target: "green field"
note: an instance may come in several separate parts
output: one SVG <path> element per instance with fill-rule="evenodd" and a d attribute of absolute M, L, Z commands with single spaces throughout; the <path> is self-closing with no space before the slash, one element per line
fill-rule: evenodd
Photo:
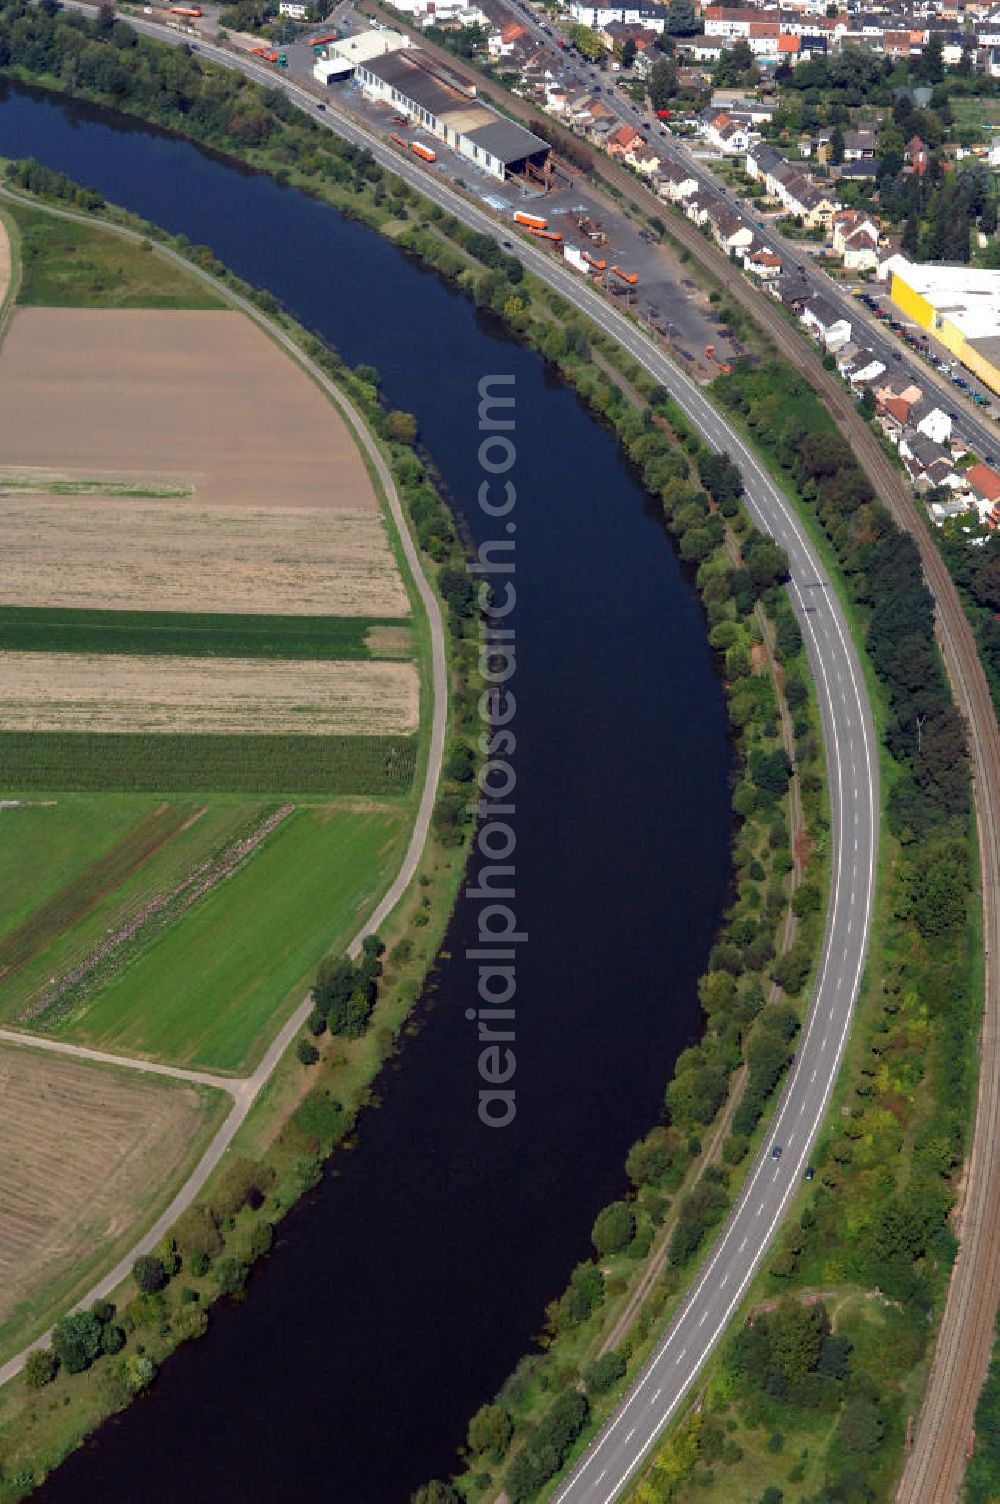
<path fill-rule="evenodd" d="M 412 784 L 416 747 L 415 736 L 267 736 L 100 733 L 0 732 L 0 788 L 23 790 L 210 792 L 329 794 L 389 795 L 406 793 Z"/>
<path fill-rule="evenodd" d="M 276 1015 L 300 1000 L 323 953 L 346 944 L 393 874 L 408 824 L 402 811 L 353 812 L 313 805 L 296 811 L 233 877 L 219 886 L 96 995 L 79 1016 L 57 1030 L 59 1036 L 120 1053 L 145 1055 L 184 1065 L 236 1071 L 245 1068 L 276 1028 Z"/>
<path fill-rule="evenodd" d="M 4 208 L 19 230 L 22 273 L 18 302 L 27 306 L 117 308 L 192 309 L 219 309 L 227 306 L 194 276 L 156 256 L 148 245 L 127 240 L 102 229 L 54 217 L 46 213 L 5 203 Z"/>
<path fill-rule="evenodd" d="M 0 943 L 22 924 L 38 907 L 52 902 L 56 895 L 96 862 L 163 801 L 150 796 L 55 795 L 41 802 L 0 810 Z"/>
<path fill-rule="evenodd" d="M 0 1015 L 15 1021 L 36 1002 L 43 988 L 85 960 L 106 937 L 143 910 L 150 901 L 171 891 L 202 863 L 254 828 L 275 805 L 239 799 L 206 801 L 189 798 L 170 801 L 111 796 L 81 798 L 59 794 L 55 805 L 0 812 L 1 829 L 15 834 L 0 844 L 0 906 L 5 916 L 0 938 Z M 17 858 L 23 855 L 29 881 L 22 883 Z M 90 861 L 83 844 L 89 835 L 95 842 Z M 26 903 L 21 889 L 31 894 Z"/>
<path fill-rule="evenodd" d="M 114 611 L 0 605 L 0 650 L 89 653 L 303 659 L 366 659 L 372 656 L 367 639 L 372 628 L 388 628 L 397 637 L 401 630 L 400 621 L 379 618 Z M 402 647 L 397 652 L 379 652 L 378 656 L 403 659 L 413 656 Z"/>

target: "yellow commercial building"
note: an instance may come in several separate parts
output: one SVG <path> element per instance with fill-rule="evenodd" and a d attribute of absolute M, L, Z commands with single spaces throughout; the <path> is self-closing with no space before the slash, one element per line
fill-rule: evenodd
<path fill-rule="evenodd" d="M 1000 272 L 953 265 L 915 264 L 898 254 L 889 258 L 880 268 L 879 276 L 887 281 L 890 296 L 900 311 L 946 346 L 960 362 L 994 392 L 1000 395 Z"/>

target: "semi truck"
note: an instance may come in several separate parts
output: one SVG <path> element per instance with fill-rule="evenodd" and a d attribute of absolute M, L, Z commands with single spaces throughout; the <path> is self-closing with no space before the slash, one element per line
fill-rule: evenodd
<path fill-rule="evenodd" d="M 415 155 L 422 160 L 429 163 L 435 162 L 437 158 L 436 152 L 419 142 L 410 142 L 410 148 Z"/>
<path fill-rule="evenodd" d="M 546 218 L 529 214 L 524 212 L 519 211 L 514 213 L 514 222 L 531 230 L 544 231 L 547 227 L 548 222 Z"/>

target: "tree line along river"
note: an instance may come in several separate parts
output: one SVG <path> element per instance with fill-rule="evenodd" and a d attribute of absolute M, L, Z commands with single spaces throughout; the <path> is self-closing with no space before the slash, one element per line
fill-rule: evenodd
<path fill-rule="evenodd" d="M 697 600 L 652 505 L 620 459 L 615 441 L 533 354 L 510 340 L 460 295 L 381 238 L 309 198 L 161 132 L 61 99 L 6 85 L 0 93 L 0 153 L 35 157 L 194 243 L 205 243 L 240 276 L 276 295 L 303 324 L 328 338 L 350 363 L 374 363 L 390 405 L 414 412 L 455 507 L 477 544 L 498 529 L 478 508 L 478 383 L 491 374 L 515 377 L 516 588 L 516 917 L 528 938 L 517 955 L 517 1118 L 501 1132 L 479 1122 L 478 1037 L 465 1012 L 477 1002 L 473 947 L 481 905 L 462 897 L 420 1008 L 424 1025 L 380 1084 L 384 1105 L 361 1118 L 358 1144 L 280 1226 L 274 1254 L 255 1270 L 244 1304 L 214 1309 L 209 1337 L 177 1352 L 147 1395 L 68 1461 L 38 1494 L 47 1501 L 311 1501 L 394 1504 L 428 1476 L 447 1474 L 471 1412 L 494 1393 L 540 1329 L 545 1303 L 561 1291 L 573 1265 L 587 1253 L 594 1214 L 624 1189 L 624 1154 L 656 1118 L 675 1057 L 699 1030 L 695 980 L 704 967 L 726 893 L 730 820 L 725 706 Z"/>

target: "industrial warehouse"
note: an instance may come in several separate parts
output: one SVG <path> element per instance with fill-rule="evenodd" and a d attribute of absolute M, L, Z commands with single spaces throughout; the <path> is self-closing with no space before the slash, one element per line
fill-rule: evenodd
<path fill-rule="evenodd" d="M 499 181 L 515 176 L 540 181 L 544 176 L 550 148 L 547 141 L 495 112 L 477 99 L 475 87 L 421 49 L 410 46 L 356 63 L 353 73 L 365 96 L 390 104 L 399 114 L 419 125 Z"/>
<path fill-rule="evenodd" d="M 1000 271 L 977 269 L 962 265 L 914 264 L 899 254 L 890 257 L 880 268 L 879 276 L 888 283 L 889 293 L 894 303 L 924 330 L 932 334 L 993 392 L 1000 394 Z"/>

